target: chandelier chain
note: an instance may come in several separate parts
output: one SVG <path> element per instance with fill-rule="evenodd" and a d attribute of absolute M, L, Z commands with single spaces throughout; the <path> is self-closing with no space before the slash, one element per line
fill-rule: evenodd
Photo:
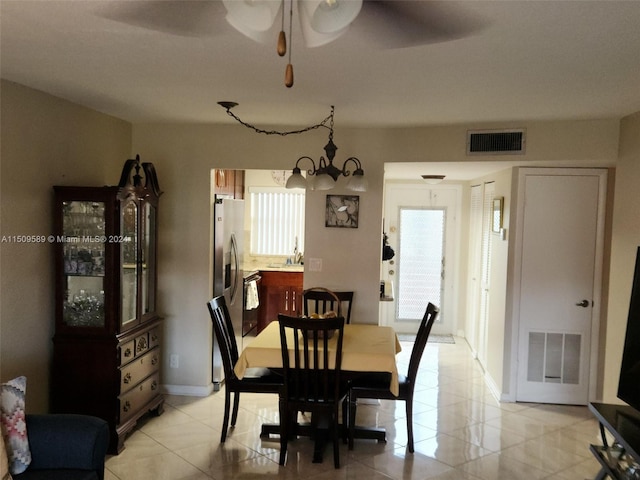
<path fill-rule="evenodd" d="M 334 106 L 332 106 L 330 115 L 320 122 L 320 123 L 296 130 L 283 131 L 262 129 L 255 126 L 244 121 L 232 112 L 230 108 L 225 107 L 227 114 L 233 118 L 239 123 L 246 127 L 251 129 L 258 133 L 269 135 L 277 135 L 284 136 L 292 134 L 301 134 L 322 127 L 330 129 L 330 139 L 333 135 L 333 124 Z M 330 127 L 326 126 L 329 122 Z"/>

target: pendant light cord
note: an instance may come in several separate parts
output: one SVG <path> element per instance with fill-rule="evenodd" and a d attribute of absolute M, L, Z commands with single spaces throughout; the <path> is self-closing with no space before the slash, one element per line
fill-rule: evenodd
<path fill-rule="evenodd" d="M 288 59 L 288 63 L 291 64 L 291 54 L 293 45 L 292 36 L 292 29 L 293 7 L 293 0 L 290 0 L 290 12 L 289 33 L 289 38 Z"/>

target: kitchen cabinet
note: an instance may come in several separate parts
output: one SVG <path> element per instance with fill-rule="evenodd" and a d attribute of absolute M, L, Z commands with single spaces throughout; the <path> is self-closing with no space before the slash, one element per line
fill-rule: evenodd
<path fill-rule="evenodd" d="M 150 411 L 160 415 L 163 409 L 163 397 L 160 392 L 161 320 L 156 310 L 157 215 L 160 192 L 154 168 L 151 163 L 143 163 L 137 158 L 126 162 L 118 186 L 90 187 L 56 186 L 54 210 L 55 304 L 55 325 L 51 393 L 51 410 L 55 413 L 79 413 L 97 416 L 107 421 L 110 429 L 110 453 L 119 453 L 124 447 L 124 440 L 139 418 Z"/>
<path fill-rule="evenodd" d="M 245 175 L 243 170 L 223 169 L 214 169 L 214 194 L 236 199 L 244 199 L 244 179 Z"/>
<path fill-rule="evenodd" d="M 261 271 L 262 279 L 260 286 L 260 309 L 258 317 L 258 333 L 262 330 L 272 321 L 276 320 L 279 313 L 294 316 L 300 316 L 302 312 L 303 272 Z"/>

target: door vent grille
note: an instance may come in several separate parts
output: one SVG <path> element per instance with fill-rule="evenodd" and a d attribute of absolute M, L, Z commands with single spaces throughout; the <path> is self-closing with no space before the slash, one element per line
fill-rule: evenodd
<path fill-rule="evenodd" d="M 533 382 L 571 384 L 579 384 L 580 379 L 581 335 L 577 334 L 550 332 L 529 332 L 527 380 Z"/>
<path fill-rule="evenodd" d="M 524 154 L 525 150 L 525 131 L 522 129 L 508 130 L 498 131 L 494 130 L 472 131 L 467 131 L 467 155 L 492 154 Z"/>

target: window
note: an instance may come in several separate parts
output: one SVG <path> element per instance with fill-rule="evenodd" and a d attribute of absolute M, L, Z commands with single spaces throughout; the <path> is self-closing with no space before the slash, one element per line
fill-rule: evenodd
<path fill-rule="evenodd" d="M 429 301 L 437 305 L 442 305 L 446 210 L 442 208 L 401 207 L 399 213 L 400 235 L 399 234 L 398 278 L 397 320 L 404 321 L 414 320 L 419 322 L 422 318 Z"/>
<path fill-rule="evenodd" d="M 251 239 L 250 254 L 255 255 L 283 255 L 292 256 L 297 241 L 298 252 L 304 252 L 305 206 L 305 191 L 293 191 L 282 188 L 255 187 L 249 189 L 251 206 Z"/>

